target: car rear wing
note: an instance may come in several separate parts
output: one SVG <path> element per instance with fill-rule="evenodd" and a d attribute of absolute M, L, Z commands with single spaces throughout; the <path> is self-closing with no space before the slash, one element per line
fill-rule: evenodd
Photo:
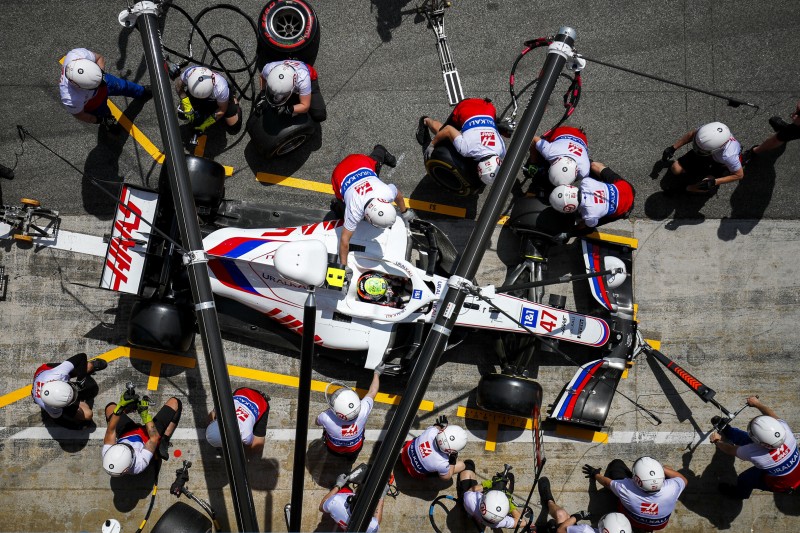
<path fill-rule="evenodd" d="M 151 224 L 157 214 L 159 194 L 147 189 L 125 184 L 121 189 L 100 283 L 100 287 L 114 291 L 132 294 L 139 294 L 145 269 L 146 257 L 152 233 Z"/>

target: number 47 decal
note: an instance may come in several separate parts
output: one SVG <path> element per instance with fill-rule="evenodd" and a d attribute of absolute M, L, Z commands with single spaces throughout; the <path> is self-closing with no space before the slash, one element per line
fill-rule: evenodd
<path fill-rule="evenodd" d="M 557 317 L 546 309 L 542 309 L 542 318 L 539 324 L 544 329 L 549 333 L 553 331 L 557 324 Z"/>

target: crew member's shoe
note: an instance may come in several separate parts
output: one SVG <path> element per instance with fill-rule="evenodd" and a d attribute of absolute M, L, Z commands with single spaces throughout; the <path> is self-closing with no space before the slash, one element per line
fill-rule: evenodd
<path fill-rule="evenodd" d="M 416 139 L 419 144 L 424 147 L 431 142 L 430 132 L 424 122 L 427 117 L 424 115 L 420 117 L 418 127 L 416 134 Z"/>
<path fill-rule="evenodd" d="M 169 459 L 169 455 L 170 437 L 162 436 L 162 437 L 159 443 L 158 450 L 158 454 L 161 459 L 165 461 Z"/>
<path fill-rule="evenodd" d="M 715 427 L 721 430 L 726 427 L 727 427 L 730 422 L 730 418 L 717 415 L 711 418 L 711 424 Z"/>
<path fill-rule="evenodd" d="M 744 166 L 748 164 L 759 155 L 754 152 L 754 148 L 758 145 L 755 145 L 750 148 L 744 151 L 741 156 L 741 161 Z"/>
<path fill-rule="evenodd" d="M 555 502 L 554 498 L 552 494 L 551 489 L 549 478 L 545 477 L 541 477 L 538 483 L 538 490 L 540 495 L 542 507 L 547 507 L 547 502 L 551 500 Z"/>
<path fill-rule="evenodd" d="M 768 121 L 772 129 L 776 132 L 789 126 L 789 124 L 779 116 L 772 116 Z"/>
<path fill-rule="evenodd" d="M 93 364 L 93 368 L 91 373 L 93 373 L 104 370 L 108 367 L 108 363 L 106 360 L 99 358 L 89 361 Z"/>

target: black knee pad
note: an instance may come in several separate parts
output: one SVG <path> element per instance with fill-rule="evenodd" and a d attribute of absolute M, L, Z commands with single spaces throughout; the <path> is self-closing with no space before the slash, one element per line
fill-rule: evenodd
<path fill-rule="evenodd" d="M 182 402 L 179 398 L 175 398 L 178 403 L 178 410 L 177 408 L 176 413 L 173 417 L 172 422 L 173 422 L 177 425 L 178 424 L 181 417 L 182 411 Z"/>
<path fill-rule="evenodd" d="M 465 466 L 465 470 L 476 472 L 475 468 L 476 468 L 474 461 L 470 459 L 465 459 L 464 462 Z"/>

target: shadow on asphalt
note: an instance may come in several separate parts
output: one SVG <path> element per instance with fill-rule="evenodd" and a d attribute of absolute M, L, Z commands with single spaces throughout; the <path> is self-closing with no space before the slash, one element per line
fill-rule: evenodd
<path fill-rule="evenodd" d="M 247 143 L 244 149 L 244 157 L 254 176 L 260 172 L 290 177 L 296 177 L 325 183 L 329 183 L 330 176 L 296 176 L 297 171 L 303 166 L 313 152 L 319 150 L 322 146 L 322 128 L 318 126 L 314 135 L 297 149 L 284 156 L 267 159 L 260 154 L 252 140 L 246 135 L 242 142 Z M 264 183 L 264 187 L 271 187 L 276 185 Z"/>
<path fill-rule="evenodd" d="M 411 0 L 371 0 L 371 11 L 375 8 L 376 27 L 376 31 L 383 42 L 388 42 L 392 40 L 392 31 L 397 28 L 402 24 L 404 15 L 408 15 L 415 14 L 414 22 L 417 23 L 426 21 L 423 15 L 416 15 L 416 7 L 404 10 L 403 8 L 411 2 Z"/>
<path fill-rule="evenodd" d="M 734 466 L 735 458 L 716 449 L 711 461 L 699 476 L 690 468 L 693 453 L 689 452 L 683 455 L 683 465 L 678 471 L 686 477 L 688 481 L 687 487 L 681 495 L 679 499 L 688 510 L 707 519 L 717 530 L 723 530 L 730 529 L 731 523 L 741 513 L 743 504 L 741 500 L 731 499 L 724 497 L 718 492 L 717 485 L 721 481 L 735 482 L 736 470 Z"/>

